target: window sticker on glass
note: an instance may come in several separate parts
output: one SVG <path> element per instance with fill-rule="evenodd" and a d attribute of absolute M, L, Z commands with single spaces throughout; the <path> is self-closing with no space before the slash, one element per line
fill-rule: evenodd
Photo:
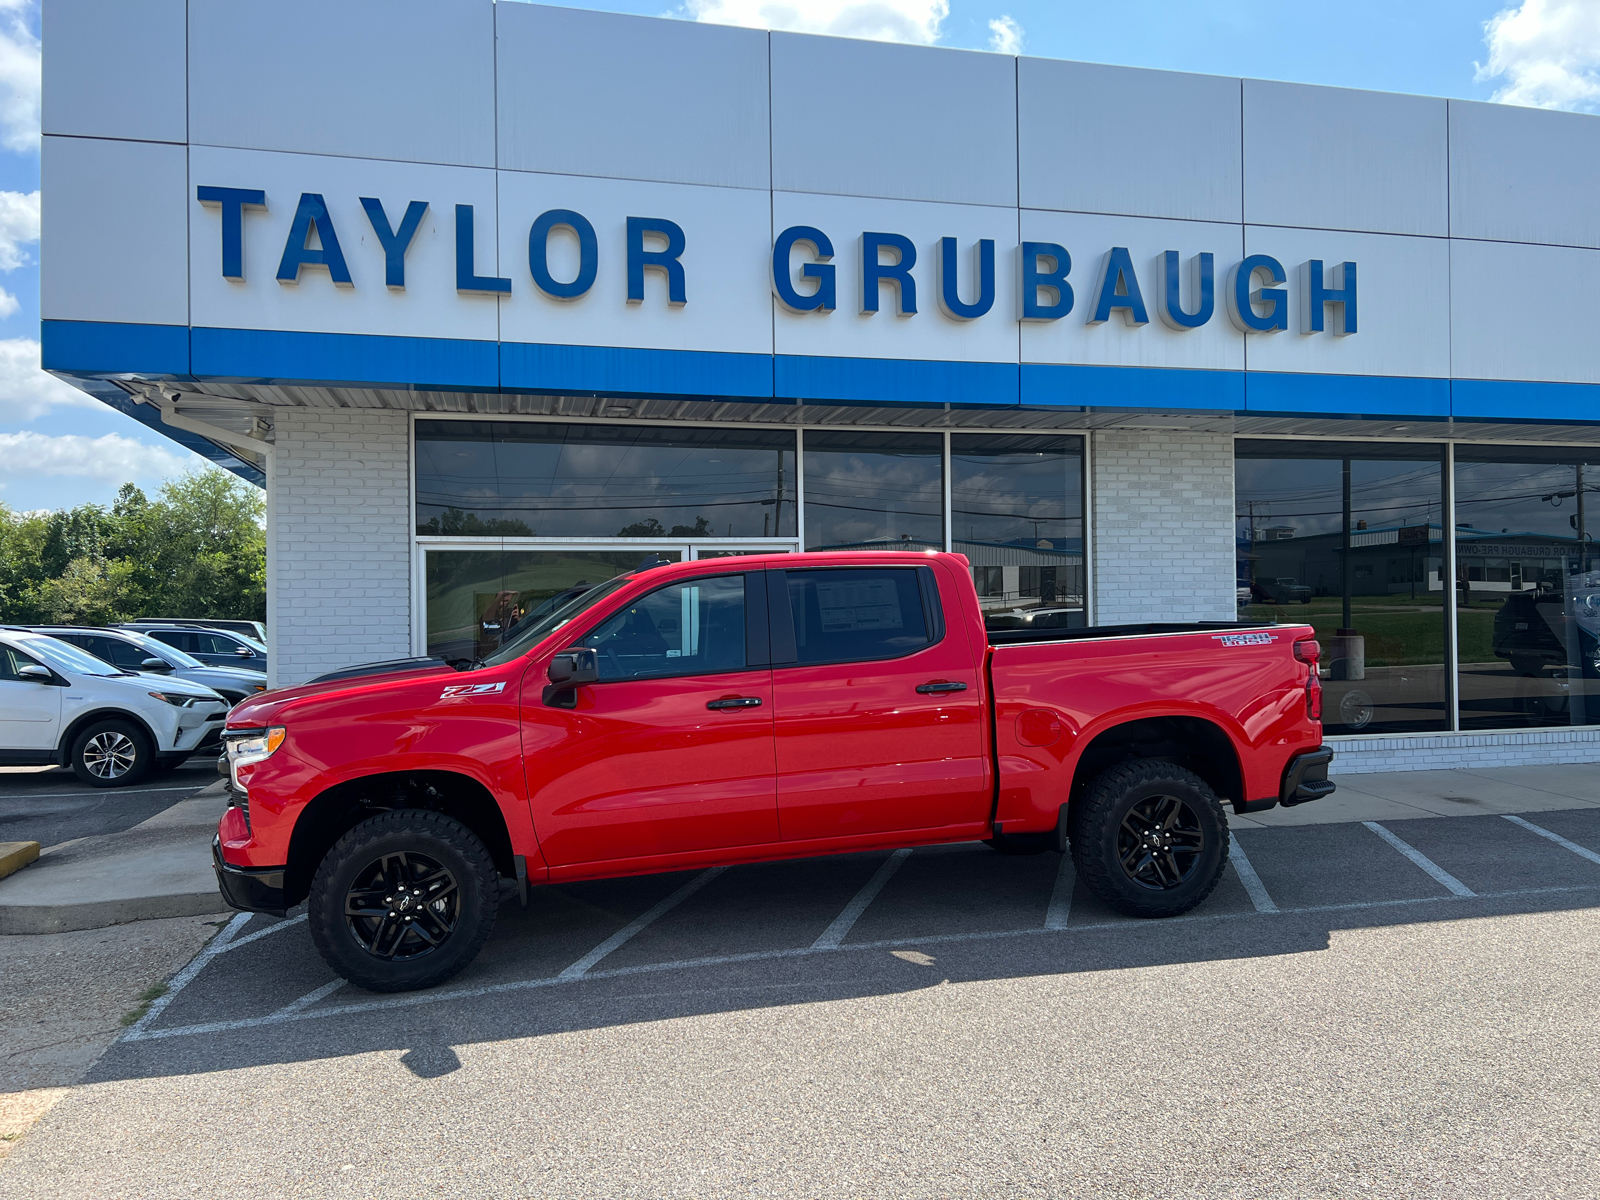
<path fill-rule="evenodd" d="M 903 628 L 899 598 L 893 580 L 886 578 L 835 581 L 818 581 L 815 585 L 822 631 L 827 633 L 878 630 L 895 630 Z"/>

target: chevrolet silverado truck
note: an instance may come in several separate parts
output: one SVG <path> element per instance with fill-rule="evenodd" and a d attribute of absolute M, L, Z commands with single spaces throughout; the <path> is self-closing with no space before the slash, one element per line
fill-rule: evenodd
<path fill-rule="evenodd" d="M 358 668 L 247 700 L 231 712 L 224 735 L 231 798 L 213 847 L 222 896 L 235 908 L 279 915 L 305 901 L 314 944 L 337 973 L 367 990 L 396 991 L 437 985 L 466 967 L 488 939 L 502 894 L 542 884 L 978 839 L 1006 855 L 1068 850 L 1087 885 L 1121 911 L 1150 918 L 1183 913 L 1217 886 L 1230 852 L 1224 801 L 1239 813 L 1305 802 L 1332 792 L 1320 720 L 1319 648 L 1310 626 L 1231 622 L 988 631 L 965 557 L 939 553 L 809 553 L 651 565 L 590 588 L 518 631 L 486 660 L 410 659 Z"/>

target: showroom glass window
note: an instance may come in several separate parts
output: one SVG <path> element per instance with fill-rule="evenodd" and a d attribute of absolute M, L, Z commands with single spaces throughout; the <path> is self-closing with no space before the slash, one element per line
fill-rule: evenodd
<path fill-rule="evenodd" d="M 1600 450 L 1473 447 L 1458 444 L 1455 453 L 1455 592 L 1457 608 L 1458 683 L 1461 729 L 1472 730 L 1600 724 L 1600 564 L 1593 541 L 1600 524 Z"/>
<path fill-rule="evenodd" d="M 791 431 L 691 428 L 638 425 L 425 420 L 416 422 L 417 526 L 418 535 L 589 538 L 773 538 L 795 536 L 795 434 Z"/>
<path fill-rule="evenodd" d="M 805 550 L 944 550 L 943 489 L 943 435 L 816 430 L 805 433 Z"/>
<path fill-rule="evenodd" d="M 1080 437 L 1030 434 L 953 434 L 951 438 L 951 549 L 968 557 L 987 624 L 993 628 L 1079 627 L 1084 624 L 1083 443 Z"/>
<path fill-rule="evenodd" d="M 1444 573 L 1444 450 L 1435 445 L 1241 440 L 1236 443 L 1236 580 L 1240 618 L 1311 623 L 1323 645 L 1324 727 L 1328 734 L 1375 734 L 1449 729 L 1450 723 L 1448 679 L 1445 654 L 1447 583 Z"/>

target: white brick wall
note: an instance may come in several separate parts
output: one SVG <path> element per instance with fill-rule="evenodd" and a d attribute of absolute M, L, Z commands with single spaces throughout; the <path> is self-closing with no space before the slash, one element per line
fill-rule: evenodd
<path fill-rule="evenodd" d="M 1328 738 L 1337 753 L 1331 770 L 1335 776 L 1378 772 L 1547 765 L 1600 762 L 1600 729 L 1586 728 L 1359 738 Z"/>
<path fill-rule="evenodd" d="M 338 667 L 410 655 L 411 631 L 408 420 L 404 413 L 368 409 L 323 411 L 293 408 L 276 412 L 268 591 L 275 684 L 285 687 Z"/>
<path fill-rule="evenodd" d="M 1096 431 L 1092 436 L 1093 576 L 1096 624 L 1156 621 L 1237 619 L 1233 525 L 1234 470 L 1232 438 L 1226 435 L 1170 431 L 1115 431 Z"/>

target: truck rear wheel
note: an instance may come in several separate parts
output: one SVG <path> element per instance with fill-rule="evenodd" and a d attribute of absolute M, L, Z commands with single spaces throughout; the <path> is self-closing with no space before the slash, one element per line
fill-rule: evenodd
<path fill-rule="evenodd" d="M 377 992 L 395 992 L 432 987 L 456 975 L 477 956 L 493 928 L 497 914 L 498 882 L 493 860 L 481 840 L 461 822 L 443 814 L 422 810 L 398 810 L 375 816 L 359 824 L 338 840 L 319 866 L 313 878 L 308 899 L 309 927 L 318 951 L 336 972 L 355 985 Z"/>
<path fill-rule="evenodd" d="M 1071 849 L 1076 870 L 1096 894 L 1123 913 L 1143 917 L 1165 917 L 1185 912 L 1202 902 L 1219 883 L 1228 855 L 1228 826 L 1219 800 L 1206 782 L 1194 773 L 1166 761 L 1150 759 L 1124 763 L 1107 770 L 1096 779 L 1081 802 L 1082 810 L 1074 823 Z"/>

